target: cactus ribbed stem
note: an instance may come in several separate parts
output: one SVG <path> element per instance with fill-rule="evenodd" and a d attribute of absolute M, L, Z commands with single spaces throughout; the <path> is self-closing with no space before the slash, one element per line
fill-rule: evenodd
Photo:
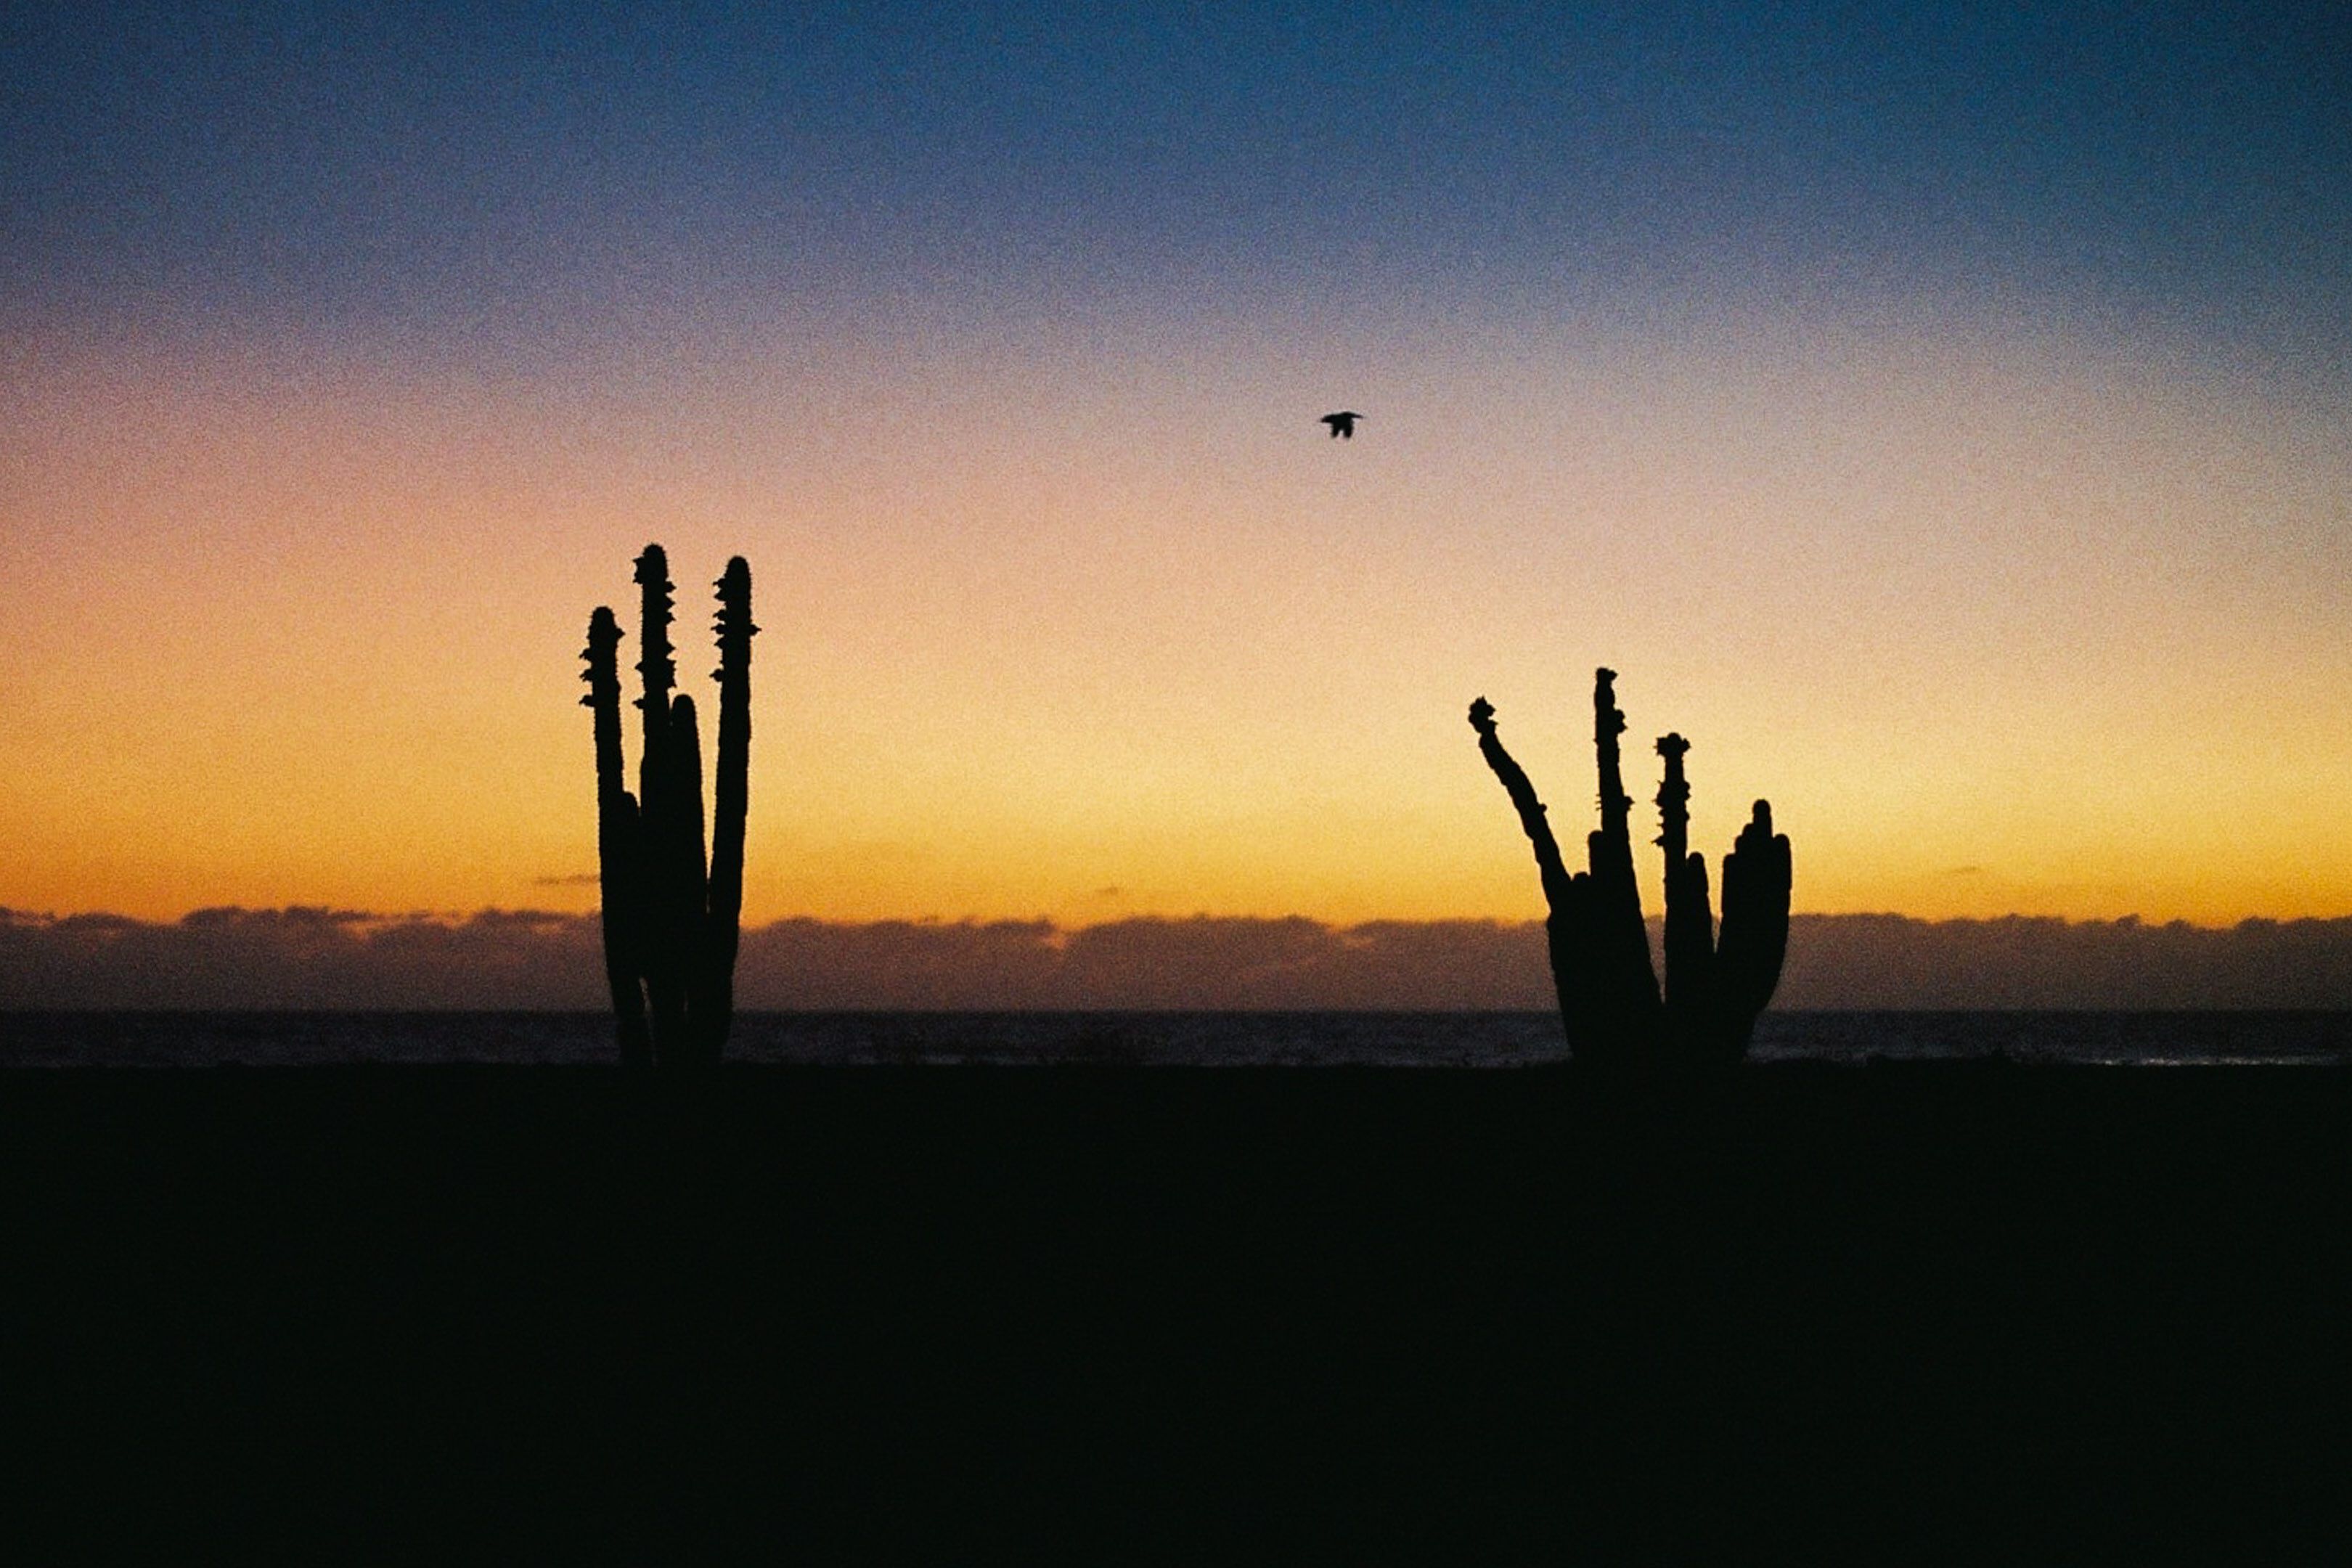
<path fill-rule="evenodd" d="M 1471 704 L 1468 720 L 1478 734 L 1481 752 L 1510 798 L 1532 847 L 1548 905 L 1547 942 L 1564 1028 L 1573 1055 L 1587 1060 L 1607 1058 L 1612 1044 L 1599 1008 L 1591 966 L 1581 959 L 1591 949 L 1591 883 L 1589 874 L 1569 872 L 1548 819 L 1548 811 L 1528 778 L 1500 742 L 1491 704 L 1482 696 Z"/>
<path fill-rule="evenodd" d="M 1599 801 L 1601 827 L 1587 837 L 1592 912 L 1588 938 L 1596 951 L 1593 970 L 1598 1029 L 1611 1038 L 1633 1042 L 1633 1049 L 1649 1049 L 1664 1026 L 1657 977 L 1653 964 L 1634 866 L 1629 818 L 1633 801 L 1623 788 L 1618 739 L 1627 725 L 1613 699 L 1614 670 L 1596 669 L 1593 697 Z"/>
<path fill-rule="evenodd" d="M 1501 782 L 1518 814 L 1538 865 L 1540 881 L 1549 900 L 1557 905 L 1565 895 L 1571 879 L 1548 820 L 1548 810 L 1536 793 L 1529 778 L 1500 743 L 1492 706 L 1483 696 L 1473 702 L 1469 711 L 1470 722 L 1477 732 L 1482 753 Z"/>
<path fill-rule="evenodd" d="M 1595 745 L 1599 784 L 1598 799 L 1602 834 L 1630 837 L 1630 809 L 1633 802 L 1624 792 L 1618 738 L 1627 727 L 1624 715 L 1615 705 L 1613 692 L 1614 671 L 1605 668 L 1596 669 L 1593 698 Z"/>
<path fill-rule="evenodd" d="M 1663 847 L 1668 865 L 1679 864 L 1687 853 L 1688 799 L 1691 792 L 1685 774 L 1684 759 L 1689 749 L 1689 742 L 1677 733 L 1671 732 L 1656 741 L 1656 750 L 1664 761 L 1663 777 L 1655 801 L 1661 815 L 1661 835 L 1656 843 Z"/>
<path fill-rule="evenodd" d="M 1792 868 L 1788 837 L 1774 833 L 1769 801 L 1759 800 L 1724 863 L 1722 926 L 1717 953 L 1718 1006 L 1722 1019 L 1715 1054 L 1735 1058 L 1744 1051 L 1755 1020 L 1769 1002 L 1784 964 L 1789 931 Z"/>
<path fill-rule="evenodd" d="M 652 1049 L 639 980 L 641 963 L 631 916 L 640 902 L 635 891 L 638 815 L 637 801 L 626 791 L 620 712 L 617 646 L 622 634 L 610 609 L 599 607 L 591 617 L 583 678 L 591 687 L 582 704 L 592 708 L 598 782 L 598 836 L 602 921 L 606 973 L 625 1066 L 649 1065 Z"/>
<path fill-rule="evenodd" d="M 667 812 L 665 778 L 670 695 L 675 684 L 675 664 L 668 632 L 672 618 L 672 585 L 668 579 L 666 554 L 657 544 L 649 544 L 635 562 L 635 580 L 640 586 L 641 656 L 636 667 L 641 678 L 641 694 L 635 703 L 641 711 L 645 743 L 640 761 L 640 801 L 650 817 Z"/>
<path fill-rule="evenodd" d="M 712 1032 L 703 1042 L 706 1052 L 714 1058 L 722 1052 L 731 1016 L 731 976 L 739 948 L 743 855 L 748 816 L 748 763 L 751 735 L 751 640 L 759 629 L 751 621 L 750 569 L 743 557 L 732 557 L 715 585 L 719 605 L 713 627 L 720 662 L 713 674 L 720 691 L 708 895 L 707 955 L 704 985 L 712 1001 L 709 1017 Z"/>
<path fill-rule="evenodd" d="M 1655 742 L 1664 768 L 1656 801 L 1662 820 L 1658 844 L 1664 851 L 1664 999 L 1670 1047 L 1680 1058 L 1696 1052 L 1714 1026 L 1713 959 L 1714 935 L 1705 858 L 1687 853 L 1688 787 L 1684 761 L 1690 744 L 1677 733 L 1670 733 Z"/>

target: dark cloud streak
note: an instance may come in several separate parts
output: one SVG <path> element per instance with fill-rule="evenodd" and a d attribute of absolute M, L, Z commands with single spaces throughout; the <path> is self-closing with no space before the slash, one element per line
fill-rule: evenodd
<path fill-rule="evenodd" d="M 1484 921 L 1377 921 L 1339 928 L 1311 920 L 1127 919 L 1066 931 L 1047 921 L 778 921 L 743 933 L 738 1005 L 759 1009 L 1547 1009 L 1552 1003 L 1539 926 Z M 204 910 L 167 924 L 96 913 L 58 918 L 0 910 L 0 1009 L 599 1009 L 603 1005 L 598 917 L 533 910 L 487 910 L 458 920 L 299 907 L 275 910 Z M 1929 922 L 1892 915 L 1797 916 L 1778 1005 L 1786 1009 L 2046 1009 L 2352 1008 L 2352 920 L 2245 922 L 2226 929 L 2019 918 Z"/>

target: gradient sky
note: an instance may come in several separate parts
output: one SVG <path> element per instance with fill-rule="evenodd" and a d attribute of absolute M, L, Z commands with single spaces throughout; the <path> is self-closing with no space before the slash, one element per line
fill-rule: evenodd
<path fill-rule="evenodd" d="M 441 6 L 12 7 L 0 14 L 0 531 L 15 570 L 0 605 L 0 905 L 163 917 L 220 903 L 406 910 L 593 906 L 593 770 L 575 658 L 591 606 L 630 607 L 629 560 L 647 539 L 668 546 L 688 609 L 730 552 L 752 561 L 760 621 L 747 916 L 1108 919 L 1141 913 L 1525 919 L 1541 904 L 1522 837 L 1462 715 L 1482 692 L 1564 826 L 1590 806 L 1590 670 L 1617 668 L 1645 797 L 1654 734 L 1691 735 L 1695 843 L 1718 856 L 1758 795 L 1796 840 L 1800 910 L 2198 919 L 2352 914 L 2352 12 L 2286 7 L 1707 5 L 1130 8 L 1071 27 L 1019 6 L 797 7 L 790 22 L 698 6 Z M 1354 443 L 1327 441 L 1315 416 L 1343 405 L 1368 415 Z"/>

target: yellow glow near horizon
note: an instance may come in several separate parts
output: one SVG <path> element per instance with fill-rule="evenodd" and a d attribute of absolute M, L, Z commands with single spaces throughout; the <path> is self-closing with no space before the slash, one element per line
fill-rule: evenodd
<path fill-rule="evenodd" d="M 698 358 L 643 356 L 592 372 L 419 371 L 342 364 L 315 349 L 179 351 L 22 342 L 9 346 L 0 520 L 17 573 L 0 621 L 10 766 L 0 773 L 0 904 L 165 917 L 205 904 L 323 903 L 383 910 L 593 907 L 593 776 L 575 657 L 589 608 L 611 603 L 635 637 L 629 559 L 650 538 L 671 552 L 685 689 L 706 692 L 705 585 L 731 552 L 751 560 L 760 624 L 747 917 L 1051 917 L 1074 924 L 1133 913 L 1528 918 L 1541 911 L 1530 859 L 1462 714 L 1483 693 L 1570 842 L 1590 820 L 1590 670 L 1619 669 L 1630 785 L 1647 806 L 1656 733 L 1691 736 L 1695 843 L 1717 858 L 1759 795 L 1796 841 L 1799 909 L 2215 920 L 2352 913 L 2352 459 L 2342 420 L 2144 353 L 1950 322 L 1910 331 L 1732 323 L 1673 336 L 1545 331 L 1436 342 L 1396 333 L 1344 343 L 1150 324 L 1112 342 L 782 330 Z M 1354 443 L 1327 441 L 1314 416 L 1343 403 L 1370 416 Z"/>

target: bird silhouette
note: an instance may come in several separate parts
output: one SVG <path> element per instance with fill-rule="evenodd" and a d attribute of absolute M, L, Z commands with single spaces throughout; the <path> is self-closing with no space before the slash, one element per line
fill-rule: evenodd
<path fill-rule="evenodd" d="M 1321 416 L 1319 422 L 1329 426 L 1332 437 L 1351 439 L 1356 422 L 1365 416 L 1354 411 L 1341 411 Z"/>

